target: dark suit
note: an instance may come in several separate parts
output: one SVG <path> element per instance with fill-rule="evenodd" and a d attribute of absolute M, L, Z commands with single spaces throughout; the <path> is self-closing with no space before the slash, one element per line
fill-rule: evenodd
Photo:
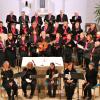
<path fill-rule="evenodd" d="M 66 14 L 63 14 L 63 16 L 61 20 L 61 15 L 59 15 L 61 14 L 57 15 L 56 20 L 58 22 L 62 22 L 67 21 L 68 23 L 68 18 Z"/>
<path fill-rule="evenodd" d="M 43 24 L 42 19 L 39 15 L 37 18 L 38 24 L 40 26 Z M 36 16 L 32 16 L 31 21 L 32 24 L 35 20 L 36 22 Z"/>
<path fill-rule="evenodd" d="M 29 18 L 29 16 L 25 15 L 24 19 L 21 15 L 19 18 L 20 28 L 21 28 L 23 23 L 25 23 L 28 28 Z"/>
<path fill-rule="evenodd" d="M 44 23 L 46 21 L 50 24 L 48 25 L 53 25 L 55 22 L 55 16 L 53 15 L 51 15 L 49 19 L 49 15 L 46 15 L 44 19 Z"/>
<path fill-rule="evenodd" d="M 76 21 L 77 22 L 82 23 L 82 21 L 81 16 L 75 17 L 77 16 L 72 16 L 72 20 L 71 18 L 70 21 L 72 25 L 72 30 L 75 26 Z"/>
<path fill-rule="evenodd" d="M 17 18 L 16 15 L 12 15 L 11 17 L 11 15 L 7 15 L 6 20 L 6 21 L 8 24 L 8 30 L 10 28 L 11 24 L 12 23 L 16 23 L 17 22 Z"/>

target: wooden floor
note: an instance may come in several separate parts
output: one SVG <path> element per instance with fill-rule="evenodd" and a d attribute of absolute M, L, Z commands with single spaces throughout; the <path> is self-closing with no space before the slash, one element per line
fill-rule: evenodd
<path fill-rule="evenodd" d="M 57 91 L 57 96 L 55 98 L 51 98 L 46 95 L 46 92 L 42 91 L 41 92 L 39 95 L 36 89 L 35 93 L 35 97 L 34 95 L 32 99 L 29 99 L 24 97 L 21 89 L 18 90 L 18 98 L 14 99 L 17 100 L 66 100 L 65 93 L 64 89 L 62 87 L 61 91 L 59 91 L 61 90 Z M 84 80 L 79 80 L 79 96 L 79 100 L 82 100 L 82 85 L 84 82 Z M 5 91 L 1 91 L 0 96 L 0 100 L 8 100 L 7 97 L 7 95 Z M 100 100 L 99 87 L 95 89 L 95 96 L 96 94 L 95 100 Z M 78 100 L 78 95 L 77 90 L 78 88 L 76 88 L 75 91 L 73 98 L 73 100 Z M 16 72 L 17 71 L 15 67 L 14 72 Z M 30 92 L 30 90 L 28 90 L 28 95 Z M 80 71 L 81 69 L 80 67 L 80 70 L 78 66 L 78 68 Z M 92 92 L 93 94 L 93 89 Z"/>

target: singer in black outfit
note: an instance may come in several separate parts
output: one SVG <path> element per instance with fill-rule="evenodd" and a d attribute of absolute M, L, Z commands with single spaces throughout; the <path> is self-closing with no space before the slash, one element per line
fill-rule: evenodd
<path fill-rule="evenodd" d="M 76 70 L 75 70 L 72 62 L 68 64 L 68 66 L 64 71 L 64 77 L 65 75 L 64 79 L 65 87 L 65 91 L 67 99 L 68 100 L 72 100 L 73 95 L 77 84 L 77 79 L 71 78 L 71 73 L 76 73 Z M 66 77 L 66 74 L 69 74 L 69 77 Z"/>
<path fill-rule="evenodd" d="M 84 98 L 88 97 L 88 100 L 91 100 L 92 96 L 91 92 L 91 88 L 97 84 L 97 72 L 95 68 L 94 67 L 94 63 L 90 62 L 92 63 L 89 63 L 89 67 L 86 71 L 86 75 L 85 76 L 86 80 L 83 85 L 84 94 L 83 98 L 86 99 Z"/>
<path fill-rule="evenodd" d="M 37 71 L 36 70 L 34 66 L 33 68 L 33 63 L 31 62 L 30 61 L 27 65 L 27 69 L 26 67 L 23 71 L 24 74 L 22 78 L 22 89 L 24 93 L 24 96 L 27 97 L 27 91 L 26 90 L 28 85 L 32 86 L 31 87 L 31 92 L 29 98 L 31 99 L 33 97 L 36 86 L 37 80 L 36 82 L 36 77 L 31 76 L 33 75 L 37 75 Z"/>
<path fill-rule="evenodd" d="M 8 100 L 14 100 L 14 95 L 16 95 L 17 97 L 18 92 L 17 94 L 18 88 L 18 87 L 16 83 L 13 78 L 13 73 L 12 69 L 11 69 L 8 61 L 5 61 L 3 64 L 3 66 L 1 72 L 2 80 L 3 80 L 2 84 L 6 91 L 8 96 Z"/>
<path fill-rule="evenodd" d="M 55 97 L 56 95 L 57 85 L 57 81 L 58 81 L 57 77 L 54 77 L 55 74 L 58 74 L 58 72 L 55 68 L 55 64 L 54 63 L 50 63 L 50 68 L 47 70 L 46 75 L 50 76 L 46 79 L 48 86 L 47 85 L 48 91 L 49 98 L 50 97 Z"/>

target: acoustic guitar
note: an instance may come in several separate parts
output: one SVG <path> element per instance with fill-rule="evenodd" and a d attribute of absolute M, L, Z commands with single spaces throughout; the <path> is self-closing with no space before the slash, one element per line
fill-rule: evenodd
<path fill-rule="evenodd" d="M 46 51 L 47 47 L 48 49 L 49 43 L 51 45 L 56 42 L 54 41 L 56 40 L 49 42 L 50 43 L 46 42 L 47 41 L 39 42 L 38 44 L 38 48 L 37 48 L 39 52 Z"/>

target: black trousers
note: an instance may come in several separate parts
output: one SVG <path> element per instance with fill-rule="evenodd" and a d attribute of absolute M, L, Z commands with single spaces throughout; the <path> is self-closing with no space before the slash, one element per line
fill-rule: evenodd
<path fill-rule="evenodd" d="M 14 95 L 16 95 L 17 97 L 18 91 L 18 87 L 16 83 L 14 81 L 13 84 L 14 85 L 10 86 L 9 83 L 5 82 L 7 83 L 3 83 L 3 87 L 4 87 L 7 93 L 9 99 L 8 100 L 14 100 Z M 12 98 L 13 99 L 11 99 L 11 98 Z"/>
<path fill-rule="evenodd" d="M 84 96 L 87 97 L 87 96 L 91 98 L 92 97 L 91 90 L 91 89 L 94 85 L 90 83 L 85 83 L 83 84 Z"/>
<path fill-rule="evenodd" d="M 85 64 L 85 66 L 82 66 L 88 68 L 89 62 L 90 64 L 90 59 L 88 58 L 84 58 Z"/>
<path fill-rule="evenodd" d="M 27 95 L 27 91 L 25 90 L 27 90 L 27 86 L 30 85 L 31 87 L 31 94 L 29 95 L 34 95 L 34 93 L 36 86 L 36 81 L 32 81 L 31 83 L 27 83 L 26 81 L 22 81 L 22 89 L 25 95 L 26 93 Z"/>
<path fill-rule="evenodd" d="M 76 83 L 65 83 L 65 91 L 67 99 L 68 100 L 72 100 L 72 97 L 74 93 L 76 87 Z"/>
<path fill-rule="evenodd" d="M 51 97 L 55 97 L 56 96 L 57 84 L 58 83 L 51 84 L 51 82 L 48 82 L 48 87 L 47 85 L 48 91 L 48 95 Z"/>
<path fill-rule="evenodd" d="M 83 53 L 81 52 L 77 52 L 78 62 L 79 65 L 82 65 L 83 63 Z"/>

